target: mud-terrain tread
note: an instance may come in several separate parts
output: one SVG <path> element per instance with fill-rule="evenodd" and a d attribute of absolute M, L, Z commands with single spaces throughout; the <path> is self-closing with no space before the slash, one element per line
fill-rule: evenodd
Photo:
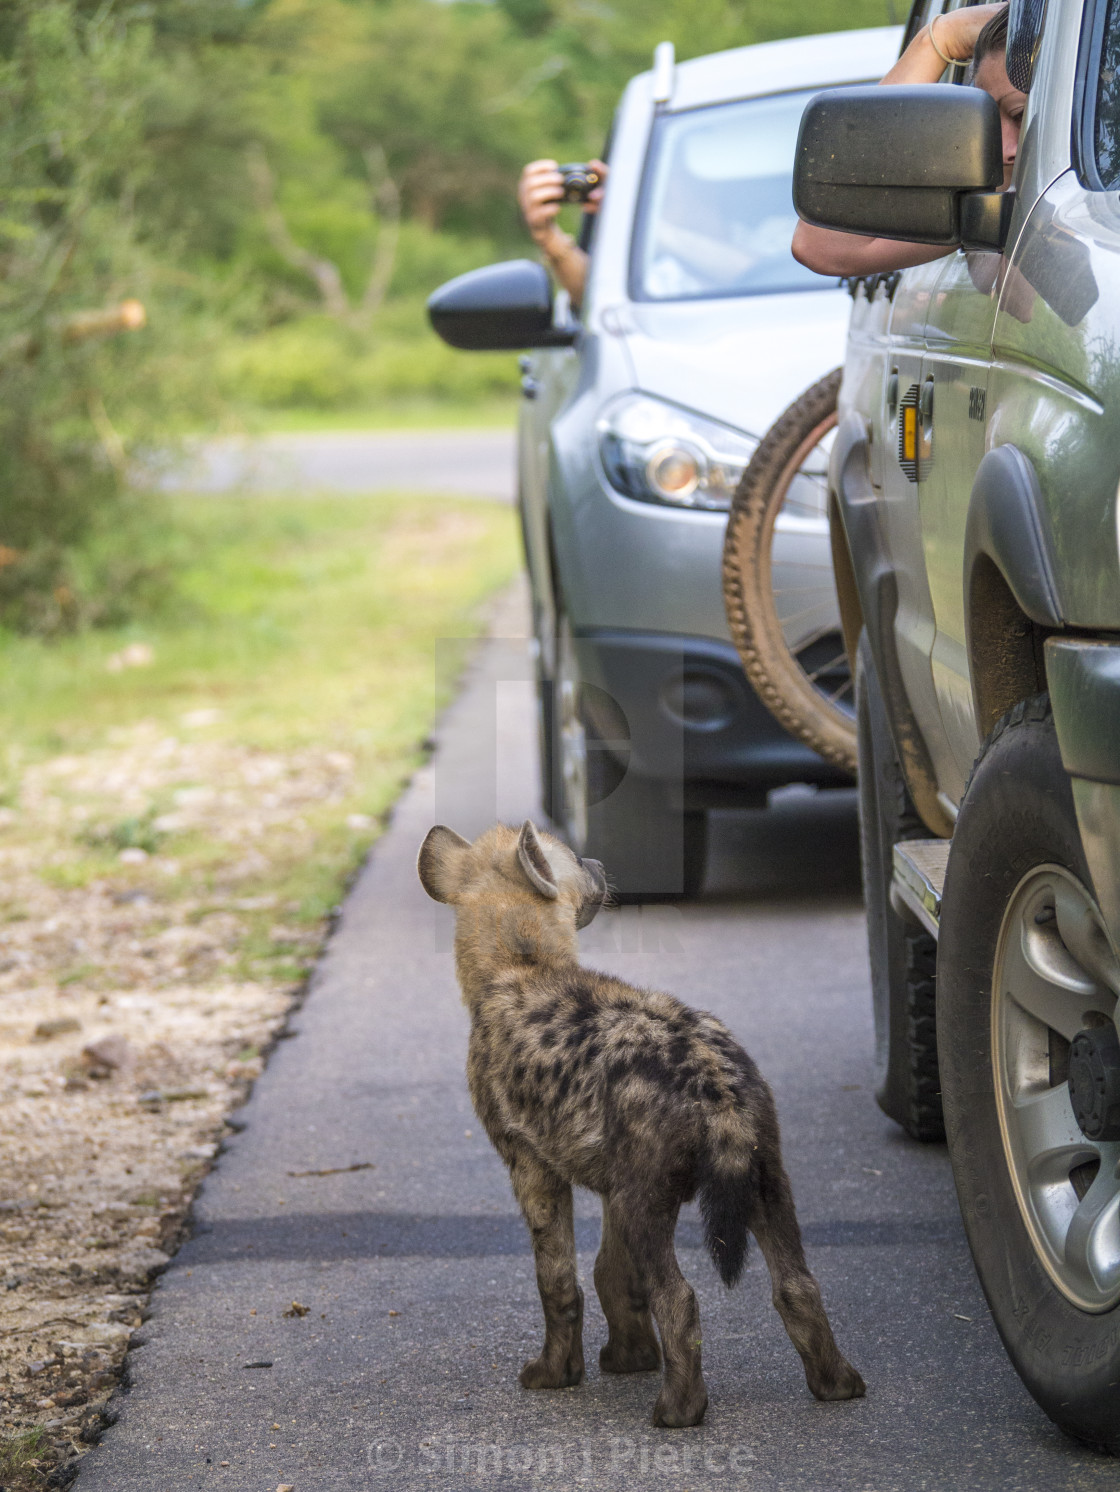
<path fill-rule="evenodd" d="M 902 1122 L 905 1132 L 915 1139 L 926 1142 L 944 1140 L 944 1128 L 937 1051 L 935 1001 L 937 940 L 923 929 L 914 928 L 906 933 L 906 1006 L 912 1090 Z M 896 799 L 895 816 L 899 841 L 928 838 L 929 831 L 915 809 L 900 771 L 895 771 L 894 782 Z"/>
<path fill-rule="evenodd" d="M 945 1138 L 937 1048 L 935 1004 L 936 984 L 936 941 L 927 932 L 916 930 L 906 938 L 908 1029 L 913 1089 L 903 1127 L 912 1138 L 923 1141 L 938 1141 Z"/>
<path fill-rule="evenodd" d="M 983 744 L 970 770 L 962 799 L 963 803 L 977 771 L 997 741 L 1008 731 L 1029 722 L 1042 724 L 1052 716 L 1052 707 L 1049 693 L 1045 691 L 1018 701 L 998 719 Z"/>
<path fill-rule="evenodd" d="M 913 1089 L 903 1123 L 904 1129 L 912 1138 L 923 1141 L 939 1141 L 945 1139 L 938 1063 L 935 1008 L 937 940 L 924 929 L 914 928 L 906 933 L 906 1005 Z M 916 810 L 900 771 L 896 771 L 894 779 L 898 841 L 928 838 L 929 832 Z"/>
<path fill-rule="evenodd" d="M 729 629 L 747 675 L 759 698 L 787 731 L 829 761 L 855 774 L 857 763 L 855 727 L 847 729 L 823 701 L 814 704 L 805 691 L 811 688 L 786 649 L 769 594 L 750 593 L 744 577 L 756 575 L 760 548 L 767 531 L 766 517 L 779 481 L 797 450 L 809 433 L 835 412 L 843 370 L 838 367 L 813 385 L 788 407 L 766 434 L 744 472 L 732 502 L 723 550 L 722 584 Z M 767 631 L 772 624 L 777 636 Z"/>
<path fill-rule="evenodd" d="M 927 1142 L 944 1140 L 936 1025 L 937 942 L 929 932 L 904 921 L 889 903 L 893 845 L 930 836 L 906 788 L 883 713 L 884 709 L 865 634 L 858 649 L 857 688 L 858 737 L 867 755 L 859 774 L 861 850 L 864 895 L 868 918 L 868 942 L 877 1023 L 887 1022 L 886 1065 L 877 1073 L 876 1100 L 885 1113 L 916 1141 Z"/>

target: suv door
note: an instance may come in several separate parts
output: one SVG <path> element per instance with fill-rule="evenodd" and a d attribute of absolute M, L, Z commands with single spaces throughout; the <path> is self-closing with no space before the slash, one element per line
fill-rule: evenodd
<path fill-rule="evenodd" d="M 911 710 L 927 744 L 939 782 L 945 766 L 940 729 L 930 727 L 940 718 L 930 669 L 935 635 L 934 611 L 924 557 L 925 523 L 920 476 L 927 463 L 922 398 L 927 323 L 938 284 L 944 271 L 943 261 L 938 260 L 903 271 L 894 295 L 888 343 L 888 361 L 882 417 L 882 494 L 885 534 L 897 591 L 894 638 L 899 670 Z"/>
<path fill-rule="evenodd" d="M 933 611 L 933 638 L 929 665 L 945 746 L 936 756 L 938 779 L 944 794 L 958 804 L 981 742 L 973 708 L 962 579 L 964 546 L 970 494 L 986 446 L 988 385 L 1001 256 L 995 252 L 958 250 L 942 263 L 941 274 L 931 299 L 926 326 L 926 350 L 921 373 L 920 414 L 923 455 L 918 474 L 924 559 Z"/>
<path fill-rule="evenodd" d="M 980 271 L 960 253 L 900 272 L 891 316 L 879 450 L 872 463 L 881 474 L 887 537 L 898 591 L 894 632 L 898 664 L 910 706 L 925 741 L 938 783 L 964 789 L 956 744 L 971 729 L 968 715 L 953 732 L 943 728 L 944 664 L 938 630 L 946 617 L 947 595 L 959 599 L 959 563 L 954 587 L 952 545 L 941 520 L 947 492 L 952 490 L 951 466 L 971 459 L 948 437 L 934 454 L 934 408 L 954 406 L 961 395 L 967 400 L 977 379 L 960 382 L 965 363 L 987 368 L 994 305 L 976 315 L 973 275 Z M 916 0 L 907 28 L 907 40 L 936 14 L 958 7 L 952 0 Z M 948 87 L 960 81 L 964 69 L 947 69 Z M 952 664 L 962 660 L 950 649 Z M 973 743 L 966 760 L 976 754 Z"/>

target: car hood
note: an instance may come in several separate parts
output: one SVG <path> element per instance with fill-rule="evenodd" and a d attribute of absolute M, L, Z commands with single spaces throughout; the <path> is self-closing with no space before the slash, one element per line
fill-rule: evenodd
<path fill-rule="evenodd" d="M 847 292 L 831 289 L 745 298 L 667 303 L 633 302 L 604 320 L 616 334 L 624 336 L 637 388 L 761 437 L 786 407 L 809 386 L 843 361 L 851 302 Z"/>

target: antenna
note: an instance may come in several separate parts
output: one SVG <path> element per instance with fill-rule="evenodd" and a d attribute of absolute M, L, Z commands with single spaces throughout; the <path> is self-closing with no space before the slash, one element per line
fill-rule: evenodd
<path fill-rule="evenodd" d="M 674 85 L 675 51 L 673 42 L 666 40 L 658 44 L 654 50 L 652 91 L 653 103 L 658 104 L 667 104 L 671 99 Z"/>

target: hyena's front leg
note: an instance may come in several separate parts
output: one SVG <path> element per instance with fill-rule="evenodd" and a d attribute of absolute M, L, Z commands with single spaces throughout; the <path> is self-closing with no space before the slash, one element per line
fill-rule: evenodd
<path fill-rule="evenodd" d="M 651 1317 L 649 1286 L 633 1259 L 622 1235 L 612 1223 L 609 1202 L 604 1198 L 602 1239 L 594 1270 L 595 1287 L 609 1328 L 608 1342 L 600 1351 L 600 1368 L 606 1372 L 625 1373 L 657 1370 L 661 1357 Z"/>
<path fill-rule="evenodd" d="M 530 1230 L 535 1257 L 537 1281 L 545 1319 L 545 1340 L 540 1356 L 524 1366 L 518 1378 L 526 1389 L 560 1388 L 579 1384 L 585 1375 L 582 1342 L 583 1293 L 577 1281 L 571 1187 L 526 1148 L 518 1145 L 507 1158 L 514 1192 Z"/>

